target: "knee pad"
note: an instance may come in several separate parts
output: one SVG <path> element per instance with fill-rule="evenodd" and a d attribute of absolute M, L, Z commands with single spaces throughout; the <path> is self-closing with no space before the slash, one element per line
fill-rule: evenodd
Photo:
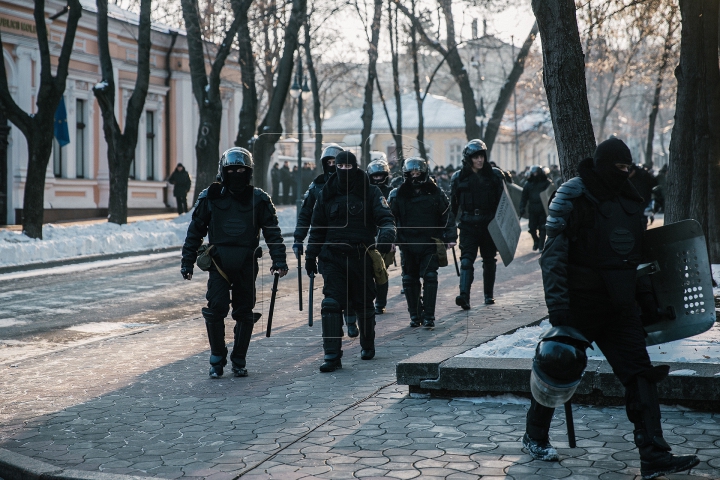
<path fill-rule="evenodd" d="M 216 323 L 223 322 L 229 310 L 229 307 L 224 313 L 217 310 L 212 309 L 208 308 L 202 308 L 202 314 L 205 319 L 207 323 Z"/>
<path fill-rule="evenodd" d="M 423 278 L 426 284 L 437 284 L 438 275 L 436 271 L 432 271 L 426 273 Z"/>
<path fill-rule="evenodd" d="M 466 258 L 461 260 L 461 269 L 466 270 L 472 270 L 474 269 L 473 264 L 473 262 Z"/>
<path fill-rule="evenodd" d="M 324 298 L 321 304 L 321 313 L 341 313 L 342 311 L 341 305 L 335 300 L 331 298 Z"/>
<path fill-rule="evenodd" d="M 410 285 L 415 284 L 419 282 L 419 278 L 408 275 L 402 275 L 402 284 L 405 285 Z"/>
<path fill-rule="evenodd" d="M 493 257 L 491 258 L 483 258 L 482 261 L 483 269 L 493 270 L 496 268 L 497 260 L 497 259 Z"/>

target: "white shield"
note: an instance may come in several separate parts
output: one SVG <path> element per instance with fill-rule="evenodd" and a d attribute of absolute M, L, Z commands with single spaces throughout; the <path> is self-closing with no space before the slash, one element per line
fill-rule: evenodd
<path fill-rule="evenodd" d="M 509 195 L 511 199 L 516 212 L 520 211 L 520 206 L 523 188 L 518 185 L 513 184 L 506 186 Z"/>
<path fill-rule="evenodd" d="M 493 240 L 505 266 L 509 265 L 512 261 L 514 257 L 521 233 L 521 229 L 518 217 L 509 194 L 503 181 L 503 192 L 494 219 L 488 224 L 488 230 Z"/>

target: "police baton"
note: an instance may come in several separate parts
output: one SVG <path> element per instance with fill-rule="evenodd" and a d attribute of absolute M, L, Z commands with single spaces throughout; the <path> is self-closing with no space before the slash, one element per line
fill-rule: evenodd
<path fill-rule="evenodd" d="M 460 276 L 460 272 L 457 260 L 456 253 L 454 245 L 452 248 L 452 252 L 457 276 Z"/>
<path fill-rule="evenodd" d="M 313 293 L 315 274 L 314 272 L 309 273 L 310 283 L 309 287 L 308 306 L 308 323 L 309 327 L 313 327 Z"/>
<path fill-rule="evenodd" d="M 564 404 L 565 410 L 568 438 L 569 448 L 576 448 L 576 440 L 573 417 L 571 401 L 569 400 Z"/>
<path fill-rule="evenodd" d="M 296 250 L 296 254 L 298 266 L 297 265 L 298 273 L 298 283 L 299 305 L 299 310 L 302 311 L 303 309 L 302 293 L 303 289 L 302 284 L 302 276 L 301 255 L 299 250 Z"/>
<path fill-rule="evenodd" d="M 272 322 L 274 311 L 278 283 L 279 277 L 279 273 L 274 273 L 274 278 L 271 297 L 268 316 L 267 328 L 266 333 L 266 337 L 270 337 L 271 335 Z"/>

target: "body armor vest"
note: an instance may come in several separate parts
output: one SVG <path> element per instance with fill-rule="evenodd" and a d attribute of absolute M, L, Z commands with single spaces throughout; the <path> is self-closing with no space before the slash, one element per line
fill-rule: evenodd
<path fill-rule="evenodd" d="M 247 202 L 241 202 L 229 195 L 224 195 L 219 198 L 210 200 L 210 206 L 212 214 L 208 230 L 208 239 L 210 244 L 226 246 L 235 246 L 251 248 L 257 247 L 259 243 L 259 234 L 260 228 L 256 212 L 262 207 L 262 203 L 257 195 L 253 194 Z"/>
<path fill-rule="evenodd" d="M 369 203 L 372 199 L 365 199 L 353 193 L 343 195 L 339 194 L 335 196 L 325 205 L 328 222 L 328 231 L 326 239 L 327 243 L 357 245 L 362 244 L 369 246 L 374 243 L 377 228 L 374 223 L 373 216 Z"/>
<path fill-rule="evenodd" d="M 449 207 L 442 200 L 441 196 L 436 193 L 407 194 L 398 194 L 396 199 L 401 218 L 396 219 L 398 230 L 398 242 L 403 243 L 429 243 L 433 237 L 438 238 L 442 236 L 442 230 L 446 225 L 440 225 L 444 211 Z"/>
<path fill-rule="evenodd" d="M 497 198 L 497 184 L 500 180 L 496 178 L 494 174 L 490 176 L 479 174 L 473 174 L 459 181 L 458 188 L 460 198 L 459 203 L 465 215 L 494 215 L 498 206 L 499 198 Z"/>

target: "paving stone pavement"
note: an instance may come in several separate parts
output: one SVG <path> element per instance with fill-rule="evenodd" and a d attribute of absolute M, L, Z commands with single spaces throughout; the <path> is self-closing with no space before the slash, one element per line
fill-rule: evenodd
<path fill-rule="evenodd" d="M 463 345 L 470 333 L 497 326 L 511 317 L 526 316 L 529 323 L 545 315 L 536 258 L 524 241 L 518 259 L 507 269 L 499 268 L 497 306 L 475 306 L 468 315 L 454 306 L 457 278 L 451 268 L 442 270 L 436 330 L 410 329 L 404 305 L 400 303 L 398 270 L 393 271 L 388 313 L 378 317 L 377 358 L 361 362 L 357 339 L 344 339 L 343 369 L 326 375 L 317 371 L 322 352 L 318 325 L 308 330 L 305 313 L 296 311 L 297 296 L 287 295 L 278 299 L 273 335 L 266 339 L 259 323 L 248 356 L 249 378 L 207 379 L 207 346 L 202 318 L 192 317 L 42 355 L 0 368 L 0 447 L 61 467 L 163 478 L 233 479 L 238 478 L 374 478 L 635 479 L 639 474 L 639 461 L 632 440 L 631 427 L 622 408 L 574 407 L 578 448 L 568 449 L 563 412 L 557 413 L 551 433 L 562 459 L 556 463 L 533 461 L 520 446 L 528 402 L 522 399 L 440 399 L 408 394 L 407 387 L 395 384 L 395 364 L 400 360 L 437 346 Z M 703 462 L 689 474 L 669 478 L 720 478 L 720 415 L 663 406 L 666 438 L 677 453 L 697 453 Z M 257 309 L 268 308 L 266 298 Z M 319 306 L 319 289 L 316 293 L 316 313 Z"/>

